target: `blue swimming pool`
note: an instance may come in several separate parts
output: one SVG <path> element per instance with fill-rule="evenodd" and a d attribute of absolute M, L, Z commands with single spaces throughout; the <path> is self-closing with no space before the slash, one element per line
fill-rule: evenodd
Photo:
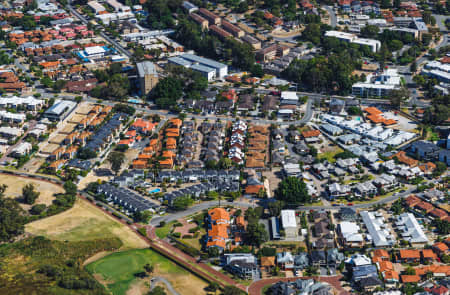
<path fill-rule="evenodd" d="M 160 192 L 162 190 L 160 188 L 156 188 L 149 191 L 150 195 L 151 194 Z"/>

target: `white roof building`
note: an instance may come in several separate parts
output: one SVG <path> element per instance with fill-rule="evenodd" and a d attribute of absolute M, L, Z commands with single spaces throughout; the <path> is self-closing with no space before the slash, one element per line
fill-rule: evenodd
<path fill-rule="evenodd" d="M 289 91 L 284 91 L 282 92 L 281 93 L 281 100 L 293 100 L 298 101 L 299 99 L 296 93 L 297 92 Z"/>
<path fill-rule="evenodd" d="M 282 210 L 281 213 L 281 219 L 283 228 L 297 228 L 297 224 L 294 210 Z"/>
<path fill-rule="evenodd" d="M 360 227 L 356 224 L 357 223 L 344 221 L 339 224 L 340 231 L 342 236 L 345 240 L 347 243 L 358 242 L 358 243 L 363 241 L 363 235 L 359 233 L 360 229 Z"/>
<path fill-rule="evenodd" d="M 20 143 L 16 147 L 15 146 L 11 152 L 12 155 L 17 156 L 23 156 L 27 154 L 32 150 L 32 145 L 29 143 L 24 141 Z"/>
<path fill-rule="evenodd" d="M 370 235 L 371 239 L 375 247 L 392 246 L 394 243 L 393 237 L 390 233 L 387 227 L 383 216 L 375 212 L 362 211 L 360 214 L 367 229 Z"/>
<path fill-rule="evenodd" d="M 429 241 L 427 237 L 423 231 L 422 226 L 418 222 L 414 215 L 410 213 L 403 213 L 397 217 L 397 222 L 395 223 L 399 230 L 402 231 L 401 235 L 403 239 L 408 241 L 413 244 L 416 243 L 428 243 Z"/>

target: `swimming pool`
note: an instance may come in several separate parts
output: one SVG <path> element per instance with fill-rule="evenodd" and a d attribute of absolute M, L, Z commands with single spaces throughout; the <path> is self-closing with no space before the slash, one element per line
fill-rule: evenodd
<path fill-rule="evenodd" d="M 160 188 L 156 188 L 149 191 L 150 195 L 151 194 L 160 192 L 162 190 Z"/>
<path fill-rule="evenodd" d="M 356 117 L 355 120 L 357 121 L 361 121 L 361 118 L 360 117 Z"/>

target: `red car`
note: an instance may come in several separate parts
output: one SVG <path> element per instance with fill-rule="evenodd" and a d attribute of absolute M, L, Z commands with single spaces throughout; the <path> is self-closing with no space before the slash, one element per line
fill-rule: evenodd
<path fill-rule="evenodd" d="M 349 203 L 346 205 L 350 206 L 353 206 L 353 203 Z"/>

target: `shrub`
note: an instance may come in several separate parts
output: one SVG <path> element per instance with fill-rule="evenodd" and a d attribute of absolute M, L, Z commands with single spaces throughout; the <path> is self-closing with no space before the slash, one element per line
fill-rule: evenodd
<path fill-rule="evenodd" d="M 142 227 L 137 230 L 139 234 L 140 234 L 145 237 L 147 237 L 147 232 L 145 227 Z"/>
<path fill-rule="evenodd" d="M 181 233 L 177 232 L 174 232 L 172 235 L 177 238 L 180 238 L 181 237 Z"/>
<path fill-rule="evenodd" d="M 181 237 L 184 239 L 192 239 L 193 237 L 193 235 L 187 234 L 186 234 Z"/>

